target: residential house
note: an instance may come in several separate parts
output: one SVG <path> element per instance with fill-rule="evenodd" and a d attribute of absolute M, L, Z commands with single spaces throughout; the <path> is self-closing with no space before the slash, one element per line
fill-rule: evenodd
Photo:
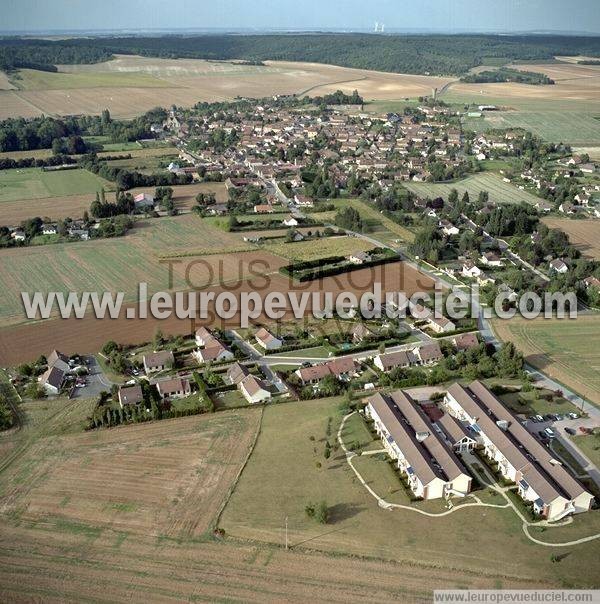
<path fill-rule="evenodd" d="M 283 225 L 289 227 L 296 227 L 299 225 L 299 221 L 294 217 L 290 216 L 285 219 L 282 222 Z"/>
<path fill-rule="evenodd" d="M 237 385 L 249 375 L 250 373 L 247 367 L 236 362 L 231 366 L 227 372 L 227 376 L 229 383 Z"/>
<path fill-rule="evenodd" d="M 583 284 L 586 289 L 595 289 L 600 290 L 600 280 L 597 278 L 593 276 L 589 276 L 583 280 Z"/>
<path fill-rule="evenodd" d="M 300 194 L 296 194 L 294 197 L 295 202 L 297 206 L 304 207 L 311 207 L 315 204 L 313 204 L 313 200 L 310 197 Z"/>
<path fill-rule="evenodd" d="M 563 274 L 568 272 L 569 268 L 567 264 L 561 259 L 553 259 L 549 264 L 549 271 L 554 273 Z"/>
<path fill-rule="evenodd" d="M 271 393 L 267 388 L 265 383 L 257 378 L 253 375 L 248 375 L 237 385 L 241 393 L 248 402 L 254 404 L 263 402 L 271 398 Z"/>
<path fill-rule="evenodd" d="M 417 364 L 417 360 L 412 351 L 400 351 L 396 352 L 381 354 L 375 357 L 374 362 L 375 366 L 382 371 L 388 372 L 398 367 L 403 368 L 407 368 L 413 365 Z"/>
<path fill-rule="evenodd" d="M 445 220 L 440 220 L 439 225 L 443 233 L 447 236 L 454 236 L 459 234 L 459 229 L 453 224 L 449 221 L 444 219 Z"/>
<path fill-rule="evenodd" d="M 471 260 L 467 260 L 462 267 L 462 275 L 466 277 L 473 278 L 477 278 L 481 276 L 482 272 Z"/>
<path fill-rule="evenodd" d="M 195 341 L 197 346 L 202 347 L 215 340 L 216 338 L 212 332 L 212 331 L 205 327 L 201 327 L 195 331 Z"/>
<path fill-rule="evenodd" d="M 413 352 L 417 359 L 417 364 L 424 365 L 434 364 L 442 360 L 444 356 L 441 350 L 438 342 L 433 342 L 414 349 Z"/>
<path fill-rule="evenodd" d="M 143 363 L 146 373 L 161 371 L 173 367 L 174 363 L 174 357 L 172 351 L 161 351 L 148 354 L 143 356 Z"/>
<path fill-rule="evenodd" d="M 337 378 L 343 380 L 347 380 L 356 375 L 356 363 L 351 357 L 343 357 L 341 358 L 332 360 L 326 363 L 326 365 L 331 373 L 333 375 Z"/>
<path fill-rule="evenodd" d="M 466 351 L 479 346 L 480 343 L 476 334 L 474 333 L 465 333 L 467 334 L 462 334 L 454 338 L 453 341 L 454 345 L 458 352 Z"/>
<path fill-rule="evenodd" d="M 262 328 L 255 334 L 256 342 L 266 350 L 275 350 L 281 348 L 283 344 L 282 340 L 274 336 L 274 335 L 264 328 Z"/>
<path fill-rule="evenodd" d="M 272 213 L 274 212 L 273 207 L 272 205 L 268 204 L 260 204 L 254 206 L 254 212 L 260 214 L 267 214 Z"/>
<path fill-rule="evenodd" d="M 447 333 L 452 332 L 456 330 L 456 325 L 452 321 L 447 318 L 443 316 L 438 318 L 434 316 L 430 316 L 427 320 L 428 321 L 428 325 L 433 332 L 440 333 Z"/>
<path fill-rule="evenodd" d="M 197 360 L 199 364 L 205 364 L 210 362 L 217 363 L 232 360 L 234 359 L 234 355 L 232 351 L 218 340 L 216 339 L 207 344 L 204 348 L 193 351 L 193 355 Z"/>
<path fill-rule="evenodd" d="M 156 382 L 157 389 L 160 395 L 163 400 L 170 400 L 179 398 L 183 398 L 191 394 L 191 386 L 188 379 L 179 377 L 175 377 L 175 378 L 160 380 Z"/>
<path fill-rule="evenodd" d="M 326 364 L 319 364 L 306 367 L 301 367 L 295 372 L 303 384 L 315 384 L 332 374 Z"/>
<path fill-rule="evenodd" d="M 49 366 L 47 370 L 40 376 L 39 380 L 40 384 L 44 389 L 47 394 L 55 395 L 59 393 L 64 384 L 66 375 L 64 371 L 55 366 Z"/>
<path fill-rule="evenodd" d="M 133 197 L 136 210 L 141 210 L 154 209 L 155 201 L 153 196 L 147 193 L 141 193 Z"/>
<path fill-rule="evenodd" d="M 496 252 L 492 251 L 487 252 L 483 253 L 480 259 L 481 263 L 487 266 L 496 267 L 500 267 L 503 265 L 503 261 L 500 255 Z"/>
<path fill-rule="evenodd" d="M 118 398 L 121 408 L 123 408 L 127 405 L 137 405 L 143 401 L 143 394 L 141 386 L 138 384 L 135 385 L 122 387 L 119 389 Z"/>
<path fill-rule="evenodd" d="M 352 339 L 354 343 L 361 343 L 366 340 L 374 338 L 376 335 L 366 324 L 362 323 L 358 323 L 351 331 L 352 335 Z"/>
<path fill-rule="evenodd" d="M 367 252 L 361 251 L 352 254 L 348 257 L 348 261 L 353 264 L 360 265 L 365 263 L 370 260 L 370 254 Z"/>

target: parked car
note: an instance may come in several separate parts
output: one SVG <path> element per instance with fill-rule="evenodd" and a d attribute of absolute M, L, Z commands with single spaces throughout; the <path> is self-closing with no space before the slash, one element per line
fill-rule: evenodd
<path fill-rule="evenodd" d="M 549 428 L 547 428 L 544 430 L 544 434 L 545 434 L 547 438 L 555 438 L 556 435 L 553 429 Z"/>
<path fill-rule="evenodd" d="M 570 435 L 576 435 L 576 430 L 572 428 L 568 427 L 565 427 L 565 432 Z"/>
<path fill-rule="evenodd" d="M 572 412 L 567 414 L 569 418 L 574 420 L 579 418 L 579 415 L 576 413 Z"/>
<path fill-rule="evenodd" d="M 538 420 L 536 416 L 529 416 L 528 419 L 529 420 L 534 423 L 538 423 Z"/>
<path fill-rule="evenodd" d="M 535 416 L 536 420 L 541 423 L 542 422 L 544 421 L 544 417 L 540 416 L 542 415 L 539 415 L 539 414 Z"/>

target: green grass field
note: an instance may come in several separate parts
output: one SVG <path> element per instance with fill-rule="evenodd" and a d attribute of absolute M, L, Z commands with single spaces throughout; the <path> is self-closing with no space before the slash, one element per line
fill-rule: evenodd
<path fill-rule="evenodd" d="M 287 518 L 290 546 L 404 561 L 433 568 L 446 568 L 449 560 L 457 577 L 453 587 L 468 584 L 470 575 L 498 573 L 498 588 L 512 577 L 535 576 L 538 580 L 595 584 L 600 560 L 588 558 L 596 547 L 593 542 L 569 548 L 570 555 L 561 561 L 557 580 L 557 565 L 551 562 L 552 549 L 538 546 L 527 540 L 522 532 L 521 523 L 512 510 L 470 507 L 439 518 L 428 517 L 406 510 L 383 510 L 359 482 L 347 463 L 342 450 L 334 450 L 328 460 L 323 455 L 326 440 L 333 444 L 341 418 L 339 398 L 269 406 L 265 408 L 261 431 L 256 445 L 219 523 L 233 537 L 284 545 Z M 357 467 L 371 486 L 387 499 L 406 504 L 406 493 L 386 460 L 357 458 Z M 600 513 L 592 512 L 575 519 L 572 525 L 558 529 L 547 529 L 539 539 L 562 541 L 597 532 Z M 331 513 L 328 523 L 322 526 L 305 515 L 305 505 L 325 500 Z M 443 504 L 432 502 L 417 505 L 429 509 Z M 468 543 L 468 547 L 457 552 L 457 543 Z M 332 418 L 330 436 L 326 431 L 328 418 Z M 347 431 L 351 435 L 361 428 L 353 426 Z"/>
<path fill-rule="evenodd" d="M 92 195 L 103 187 L 107 190 L 113 190 L 113 184 L 83 169 L 75 169 L 50 172 L 46 172 L 39 168 L 28 168 L 26 169 L 16 169 L 0 171 L 0 202 L 36 199 L 52 197 L 58 197 L 88 193 Z"/>
<path fill-rule="evenodd" d="M 598 467 L 600 467 L 600 433 L 597 429 L 593 435 L 579 435 L 570 438 L 592 462 Z"/>
<path fill-rule="evenodd" d="M 422 197 L 441 197 L 446 198 L 454 187 L 461 196 L 467 191 L 471 199 L 476 199 L 480 191 L 484 190 L 489 192 L 490 200 L 496 203 L 519 203 L 523 202 L 532 204 L 538 201 L 537 197 L 526 191 L 521 190 L 509 183 L 505 183 L 500 176 L 492 173 L 478 173 L 463 180 L 450 183 L 419 183 L 411 182 L 403 184 L 407 189 Z"/>
<path fill-rule="evenodd" d="M 57 90 L 61 89 L 130 87 L 159 88 L 173 87 L 173 84 L 144 73 L 131 72 L 127 73 L 115 72 L 87 72 L 71 73 L 51 72 L 23 69 L 10 78 L 11 83 L 20 90 Z"/>
<path fill-rule="evenodd" d="M 317 347 L 308 348 L 285 352 L 275 355 L 279 357 L 300 358 L 321 358 L 325 359 L 330 357 L 330 350 L 324 346 L 319 346 Z"/>
<path fill-rule="evenodd" d="M 406 243 L 411 243 L 414 239 L 414 233 L 407 228 L 396 223 L 382 214 L 374 207 L 358 199 L 341 199 L 335 201 L 336 207 L 352 207 L 358 211 L 366 225 L 368 230 L 367 234 L 389 245 L 393 245 L 400 240 Z"/>
<path fill-rule="evenodd" d="M 600 107 L 596 114 L 584 112 L 571 111 L 563 112 L 535 111 L 518 111 L 490 113 L 486 115 L 485 119 L 480 121 L 492 128 L 523 128 L 549 141 L 556 142 L 563 142 L 575 145 L 595 145 L 600 144 L 600 117 Z"/>

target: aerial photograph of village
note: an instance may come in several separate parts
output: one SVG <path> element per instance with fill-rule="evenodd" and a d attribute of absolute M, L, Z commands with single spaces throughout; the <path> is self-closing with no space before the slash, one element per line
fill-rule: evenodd
<path fill-rule="evenodd" d="M 141 0 L 0 0 L 0 603 L 241 602 L 600 602 L 600 6 L 597 0 L 449 0 L 397 1 Z"/>

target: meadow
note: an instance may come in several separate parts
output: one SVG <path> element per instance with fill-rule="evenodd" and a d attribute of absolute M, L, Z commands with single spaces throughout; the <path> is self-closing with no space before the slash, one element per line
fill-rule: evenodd
<path fill-rule="evenodd" d="M 228 597 L 242 600 L 333 601 L 388 601 L 399 593 L 425 598 L 426 593 L 420 582 L 431 574 L 431 569 L 406 565 L 408 574 L 397 572 L 397 565 L 387 562 L 334 557 L 300 548 L 296 551 L 213 537 L 210 531 L 244 461 L 260 419 L 260 410 L 251 409 L 83 434 L 81 425 L 90 407 L 86 402 L 55 401 L 52 406 L 47 403 L 26 403 L 27 428 L 4 438 L 16 447 L 0 473 L 0 596 L 3 601 L 100 601 L 125 602 L 140 598 L 147 602 L 219 601 L 226 589 Z M 435 572 L 441 581 L 452 574 L 441 570 Z"/>
<path fill-rule="evenodd" d="M 559 570 L 550 560 L 551 548 L 543 548 L 527 540 L 521 529 L 521 523 L 512 510 L 470 507 L 441 518 L 426 517 L 408 510 L 383 510 L 359 482 L 347 463 L 343 451 L 334 449 L 329 460 L 323 454 L 326 440 L 333 444 L 342 415 L 340 399 L 324 399 L 265 407 L 260 435 L 250 458 L 219 522 L 228 534 L 244 540 L 259 541 L 281 546 L 284 540 L 284 526 L 287 518 L 289 539 L 292 549 L 304 546 L 317 550 L 394 560 L 401 564 L 410 561 L 417 566 L 428 565 L 433 573 L 423 586 L 430 589 L 440 584 L 436 573 L 452 566 L 457 576 L 447 586 L 472 587 L 479 579 L 505 588 L 529 581 L 547 586 L 561 584 L 596 584 L 599 561 L 587 558 L 595 549 L 593 542 L 569 549 L 569 556 L 561 561 Z M 398 478 L 386 461 L 358 458 L 359 470 L 364 473 L 369 484 L 385 498 L 406 504 L 408 499 Z M 600 521 L 600 513 L 592 512 L 587 519 L 578 518 L 568 527 L 546 531 L 541 539 L 562 541 L 586 531 L 593 534 Z M 304 506 L 325 500 L 331 514 L 327 525 L 320 525 L 306 515 Z M 342 438 L 356 439 L 358 434 L 367 448 L 371 446 L 363 429 L 349 426 Z M 439 511 L 444 506 L 439 502 L 423 502 L 423 509 Z M 457 550 L 456 543 L 468 542 L 469 547 Z M 326 428 L 330 417 L 332 428 L 328 437 Z"/>
<path fill-rule="evenodd" d="M 112 190 L 113 184 L 83 169 L 75 169 L 56 171 L 44 171 L 40 168 L 0 170 L 0 203 L 7 202 L 74 195 L 88 193 L 92 195 L 103 187 L 107 190 Z"/>
<path fill-rule="evenodd" d="M 575 220 L 564 218 L 544 218 L 543 221 L 548 227 L 561 230 L 567 233 L 571 242 L 585 257 L 600 260 L 600 222 L 593 220 Z"/>
<path fill-rule="evenodd" d="M 467 191 L 471 199 L 476 199 L 480 191 L 488 191 L 490 200 L 496 203 L 536 203 L 539 199 L 529 192 L 519 189 L 510 183 L 505 183 L 500 176 L 490 173 L 480 173 L 468 177 L 464 180 L 447 183 L 418 183 L 412 182 L 404 183 L 405 187 L 420 197 L 427 197 L 431 198 L 440 197 L 447 198 L 452 189 L 456 189 L 461 196 Z"/>
<path fill-rule="evenodd" d="M 593 334 L 597 334 L 600 327 L 600 314 L 580 314 L 577 319 L 569 320 L 547 319 L 527 320 L 519 318 L 508 320 L 495 320 L 492 325 L 500 340 L 513 342 L 517 348 L 523 352 L 527 362 L 596 404 L 600 404 L 600 352 Z"/>

